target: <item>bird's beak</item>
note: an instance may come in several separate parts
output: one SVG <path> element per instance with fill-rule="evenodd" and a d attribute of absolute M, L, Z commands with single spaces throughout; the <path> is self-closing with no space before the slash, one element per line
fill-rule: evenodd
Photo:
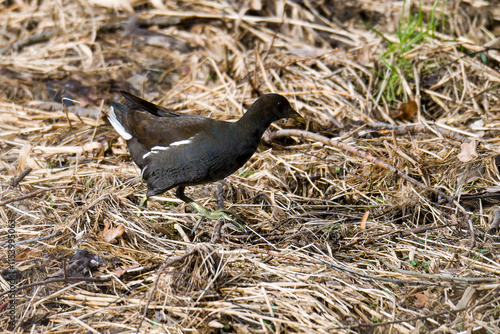
<path fill-rule="evenodd" d="M 296 111 L 292 108 L 290 106 L 289 113 L 289 117 L 294 119 L 295 120 L 300 123 L 305 124 L 305 121 L 303 117 Z"/>

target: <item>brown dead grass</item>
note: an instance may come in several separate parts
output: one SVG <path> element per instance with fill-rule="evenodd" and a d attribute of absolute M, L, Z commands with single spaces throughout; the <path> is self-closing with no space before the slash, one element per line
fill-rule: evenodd
<path fill-rule="evenodd" d="M 3 23 L 0 29 L 0 201 L 14 200 L 0 207 L 1 259 L 7 259 L 8 220 L 15 220 L 16 268 L 23 272 L 18 284 L 43 283 L 17 291 L 15 332 L 71 333 L 133 333 L 229 332 L 244 333 L 498 333 L 500 276 L 497 197 L 457 199 L 468 213 L 464 214 L 459 207 L 365 159 L 334 147 L 296 136 L 267 141 L 243 168 L 224 181 L 225 206 L 245 218 L 250 233 L 244 234 L 224 225 L 219 239 L 213 222 L 204 222 L 193 237 L 189 232 L 197 218 L 171 191 L 150 200 L 148 209 L 141 211 L 137 205 L 146 190 L 122 140 L 105 119 L 110 102 L 119 99 L 119 89 L 132 91 L 167 107 L 226 120 L 238 119 L 261 91 L 283 93 L 307 120 L 306 130 L 358 147 L 430 187 L 454 196 L 499 192 L 500 177 L 496 160 L 500 130 L 499 63 L 498 48 L 500 3 L 477 0 L 445 3 L 446 28 L 403 54 L 412 67 L 404 74 L 396 101 L 388 101 L 380 89 L 390 84 L 390 76 L 381 59 L 388 44 L 378 35 L 361 24 L 362 20 L 392 39 L 401 13 L 402 2 L 371 1 L 287 2 L 248 1 L 237 4 L 218 0 L 194 2 L 103 1 L 49 2 L 0 2 Z M 217 207 L 215 184 L 188 188 L 187 195 L 210 208 Z M 416 100 L 419 112 L 408 119 L 394 119 L 398 104 Z M 461 144 L 478 139 L 477 155 L 467 162 L 458 160 Z M 425 124 L 430 131 L 388 131 L 388 125 L 403 125 L 410 122 Z M 125 233 L 112 242 L 103 237 L 105 228 L 125 227 Z M 28 166 L 34 169 L 16 188 L 8 183 Z M 65 112 L 60 103 L 61 95 L 79 101 Z M 422 10 L 428 19 L 434 2 L 422 0 Z M 0 315 L 1 327 L 11 330 L 5 308 Z M 428 127 L 436 123 L 456 136 L 447 136 Z M 281 122 L 272 125 L 270 131 L 299 125 Z M 0 277 L 0 292 L 9 290 L 9 282 Z M 50 188 L 81 184 L 86 190 Z M 49 189 L 23 200 L 19 197 L 40 189 Z M 67 277 L 87 277 L 86 281 L 64 279 L 64 264 Z M 92 282 L 88 277 L 109 278 L 104 282 Z M 474 240 L 467 220 L 474 224 Z"/>

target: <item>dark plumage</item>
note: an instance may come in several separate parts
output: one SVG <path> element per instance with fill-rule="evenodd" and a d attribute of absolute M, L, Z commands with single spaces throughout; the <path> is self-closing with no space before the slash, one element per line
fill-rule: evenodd
<path fill-rule="evenodd" d="M 264 132 L 272 122 L 284 118 L 293 118 L 303 123 L 303 119 L 290 105 L 286 98 L 277 94 L 266 94 L 256 100 L 239 121 L 231 123 L 195 115 L 177 113 L 146 101 L 127 92 L 121 92 L 126 99 L 125 106 L 115 102 L 112 103 L 109 118 L 112 125 L 127 142 L 132 159 L 142 170 L 141 174 L 148 186 L 147 197 L 160 194 L 174 187 L 179 186 L 177 194 L 183 200 L 189 199 L 183 194 L 184 187 L 217 181 L 233 173 L 245 163 L 254 153 Z"/>

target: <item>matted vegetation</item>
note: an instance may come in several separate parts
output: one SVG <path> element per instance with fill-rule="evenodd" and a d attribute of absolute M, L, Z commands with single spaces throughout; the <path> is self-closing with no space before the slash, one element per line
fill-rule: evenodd
<path fill-rule="evenodd" d="M 50 333 L 165 333 L 292 333 L 498 333 L 500 308 L 499 213 L 500 184 L 498 135 L 500 128 L 499 64 L 500 4 L 494 1 L 290 1 L 130 1 L 21 1 L 1 1 L 0 68 L 0 219 L 1 269 L 6 269 L 9 234 L 16 237 L 15 267 L 21 272 L 16 299 L 16 328 L 9 327 L 6 300 L 9 282 L 1 276 L 0 327 L 17 332 Z M 231 121 L 238 119 L 260 93 L 276 92 L 286 96 L 307 121 L 305 126 L 290 121 L 273 123 L 257 153 L 239 171 L 221 183 L 187 188 L 187 195 L 213 210 L 222 204 L 246 219 L 248 235 L 223 222 L 204 221 L 195 235 L 189 234 L 198 217 L 170 191 L 150 199 L 146 209 L 137 206 L 147 190 L 124 142 L 105 119 L 111 102 L 121 100 L 119 90 L 126 90 L 173 109 Z M 15 222 L 14 232 L 8 230 L 8 222 Z M 33 171 L 15 180 L 28 167 Z"/>

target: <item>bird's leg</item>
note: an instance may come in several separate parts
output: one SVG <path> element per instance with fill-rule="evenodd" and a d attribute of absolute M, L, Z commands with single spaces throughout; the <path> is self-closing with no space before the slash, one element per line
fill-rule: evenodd
<path fill-rule="evenodd" d="M 139 205 L 139 207 L 147 207 L 147 202 L 148 198 L 146 195 L 140 200 Z"/>
<path fill-rule="evenodd" d="M 142 208 L 146 208 L 147 210 L 147 202 L 148 198 L 145 194 L 144 197 L 140 200 L 139 204 L 139 208 L 140 208 L 138 213 L 137 214 L 138 218 L 139 217 L 141 216 Z"/>
<path fill-rule="evenodd" d="M 225 219 L 218 219 L 214 225 L 210 242 L 214 244 L 219 243 L 220 243 L 221 237 L 221 230 L 224 224 Z M 216 184 L 216 187 L 217 209 L 223 209 L 224 207 L 224 200 L 225 196 L 224 185 L 223 180 L 219 180 Z"/>
<path fill-rule="evenodd" d="M 216 219 L 223 218 L 231 222 L 235 225 L 240 229 L 246 232 L 246 230 L 243 226 L 244 220 L 236 214 L 228 210 L 224 209 L 220 209 L 215 211 L 211 211 L 207 209 L 190 198 L 185 195 L 184 192 L 185 186 L 179 186 L 176 191 L 176 196 L 186 203 L 194 209 L 205 218 L 214 220 Z M 200 217 L 194 227 L 191 233 L 194 233 L 198 227 L 201 222 L 202 217 Z"/>
<path fill-rule="evenodd" d="M 216 184 L 216 197 L 217 209 L 223 209 L 224 207 L 224 199 L 225 195 L 224 188 L 223 180 L 219 180 Z"/>

